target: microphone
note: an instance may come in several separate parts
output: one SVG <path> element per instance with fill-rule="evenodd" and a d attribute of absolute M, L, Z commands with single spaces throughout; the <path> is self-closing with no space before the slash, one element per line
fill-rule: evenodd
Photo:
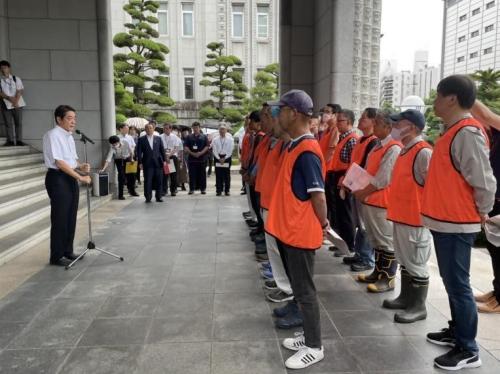
<path fill-rule="evenodd" d="M 84 133 L 77 129 L 75 132 L 79 135 L 80 135 L 81 139 L 83 142 L 87 142 L 87 141 L 91 143 L 91 144 L 95 144 L 95 142 L 84 134 Z"/>

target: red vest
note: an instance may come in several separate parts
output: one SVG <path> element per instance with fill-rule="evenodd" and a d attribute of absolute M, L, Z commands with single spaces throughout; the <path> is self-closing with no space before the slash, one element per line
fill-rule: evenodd
<path fill-rule="evenodd" d="M 321 247 L 323 239 L 323 231 L 314 211 L 312 203 L 310 199 L 303 201 L 298 199 L 293 192 L 292 187 L 292 174 L 295 163 L 299 156 L 305 152 L 312 152 L 321 159 L 323 176 L 326 172 L 325 164 L 319 144 L 314 138 L 307 138 L 301 140 L 299 144 L 291 150 L 286 149 L 282 164 L 276 179 L 276 183 L 270 205 L 268 217 L 265 228 L 268 233 L 287 245 L 306 250 L 315 250 Z"/>
<path fill-rule="evenodd" d="M 481 219 L 476 206 L 473 194 L 473 189 L 455 167 L 452 160 L 451 149 L 453 141 L 457 133 L 465 127 L 470 126 L 480 129 L 483 133 L 488 145 L 488 139 L 482 125 L 476 120 L 472 118 L 468 118 L 460 121 L 454 125 L 441 137 L 436 142 L 430 164 L 428 174 L 423 193 L 422 211 L 422 215 L 438 221 L 459 224 L 473 224 L 480 223 Z"/>
<path fill-rule="evenodd" d="M 395 146 L 401 147 L 401 143 L 394 140 L 390 140 L 386 145 L 380 148 L 374 150 L 369 154 L 367 162 L 366 167 L 367 172 L 373 176 L 376 175 L 380 167 L 381 162 L 385 154 L 390 147 Z M 380 190 L 376 191 L 371 194 L 365 199 L 364 204 L 386 209 L 388 205 L 388 192 L 389 186 L 388 186 Z"/>
<path fill-rule="evenodd" d="M 391 182 L 388 198 L 387 219 L 399 223 L 416 227 L 422 227 L 421 210 L 421 206 L 423 186 L 417 183 L 414 174 L 414 166 L 415 160 L 419 153 L 423 149 L 431 149 L 430 145 L 424 141 L 420 141 L 411 147 L 407 152 L 399 155 L 394 167 Z"/>
<path fill-rule="evenodd" d="M 341 159 L 341 155 L 342 149 L 346 146 L 347 142 L 354 138 L 358 141 L 359 137 L 355 132 L 353 132 L 341 140 L 336 147 L 331 161 L 327 167 L 327 171 L 331 171 L 335 172 L 346 171 L 350 164 L 348 163 L 344 163 Z"/>

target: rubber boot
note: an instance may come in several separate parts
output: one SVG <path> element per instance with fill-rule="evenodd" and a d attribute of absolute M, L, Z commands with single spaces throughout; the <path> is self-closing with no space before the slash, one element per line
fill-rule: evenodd
<path fill-rule="evenodd" d="M 408 305 L 408 293 L 410 292 L 410 288 L 411 278 L 409 274 L 404 267 L 401 267 L 401 291 L 399 296 L 394 299 L 388 299 L 384 300 L 382 306 L 387 309 L 406 309 Z"/>
<path fill-rule="evenodd" d="M 375 266 L 371 274 L 360 274 L 356 277 L 358 282 L 367 283 L 371 283 L 376 282 L 382 269 L 382 262 L 383 260 L 382 251 L 378 249 L 374 249 L 375 257 Z"/>
<path fill-rule="evenodd" d="M 382 268 L 378 276 L 378 280 L 375 282 L 368 285 L 367 288 L 368 291 L 374 293 L 379 293 L 391 291 L 395 288 L 395 277 L 397 270 L 398 265 L 393 252 L 389 252 L 383 251 L 382 256 Z"/>
<path fill-rule="evenodd" d="M 412 277 L 410 285 L 410 296 L 408 300 L 408 304 L 407 308 L 403 311 L 396 313 L 394 317 L 395 322 L 400 323 L 412 323 L 416 321 L 422 320 L 427 318 L 426 301 L 429 285 L 429 278 L 424 278 Z"/>

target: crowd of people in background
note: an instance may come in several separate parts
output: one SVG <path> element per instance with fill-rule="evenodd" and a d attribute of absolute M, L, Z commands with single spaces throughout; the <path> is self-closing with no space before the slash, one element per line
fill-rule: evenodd
<path fill-rule="evenodd" d="M 397 114 L 374 108 L 365 108 L 356 124 L 355 112 L 331 103 L 320 109 L 319 116 L 313 114 L 313 101 L 304 91 L 292 90 L 283 95 L 279 101 L 265 103 L 260 111 L 247 115 L 244 135 L 240 142 L 241 170 L 249 207 L 243 216 L 250 229 L 250 238 L 255 244 L 255 253 L 268 293 L 266 297 L 270 302 L 287 302 L 273 310 L 276 327 L 282 329 L 302 327 L 303 332 L 283 341 L 283 347 L 296 352 L 285 361 L 286 367 L 293 369 L 305 368 L 324 359 L 324 352 L 321 340 L 320 316 L 314 280 L 314 251 L 325 245 L 355 274 L 358 282 L 365 283 L 367 292 L 382 293 L 394 290 L 397 272 L 400 268 L 401 288 L 398 297 L 385 299 L 380 307 L 395 310 L 394 323 L 412 323 L 427 318 L 426 300 L 429 288 L 428 262 L 434 245 L 440 275 L 448 295 L 451 317 L 448 327 L 427 334 L 428 342 L 452 348 L 434 360 L 435 366 L 447 370 L 478 367 L 482 365 L 476 340 L 478 312 L 500 313 L 500 274 L 499 247 L 489 243 L 494 272 L 493 291 L 474 297 L 470 283 L 471 248 L 482 226 L 494 225 L 490 217 L 498 214 L 500 203 L 498 185 L 500 170 L 498 157 L 500 118 L 476 100 L 476 87 L 468 76 L 457 75 L 444 78 L 438 85 L 434 109 L 443 122 L 442 133 L 433 145 L 424 138 L 425 118 L 419 110 L 409 109 Z M 344 250 L 332 245 L 336 233 L 345 245 Z"/>

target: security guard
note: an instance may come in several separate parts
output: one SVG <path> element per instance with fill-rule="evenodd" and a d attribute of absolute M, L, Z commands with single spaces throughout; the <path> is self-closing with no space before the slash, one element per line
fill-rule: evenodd
<path fill-rule="evenodd" d="M 56 108 L 54 115 L 57 126 L 47 132 L 43 138 L 43 151 L 45 164 L 48 169 L 45 181 L 46 188 L 50 199 L 51 209 L 50 258 L 50 264 L 60 266 L 66 266 L 79 256 L 73 252 L 73 248 L 79 199 L 79 182 L 91 184 L 91 176 L 78 174 L 90 172 L 90 165 L 79 162 L 72 133 L 76 126 L 76 111 L 68 105 L 61 105 Z"/>

